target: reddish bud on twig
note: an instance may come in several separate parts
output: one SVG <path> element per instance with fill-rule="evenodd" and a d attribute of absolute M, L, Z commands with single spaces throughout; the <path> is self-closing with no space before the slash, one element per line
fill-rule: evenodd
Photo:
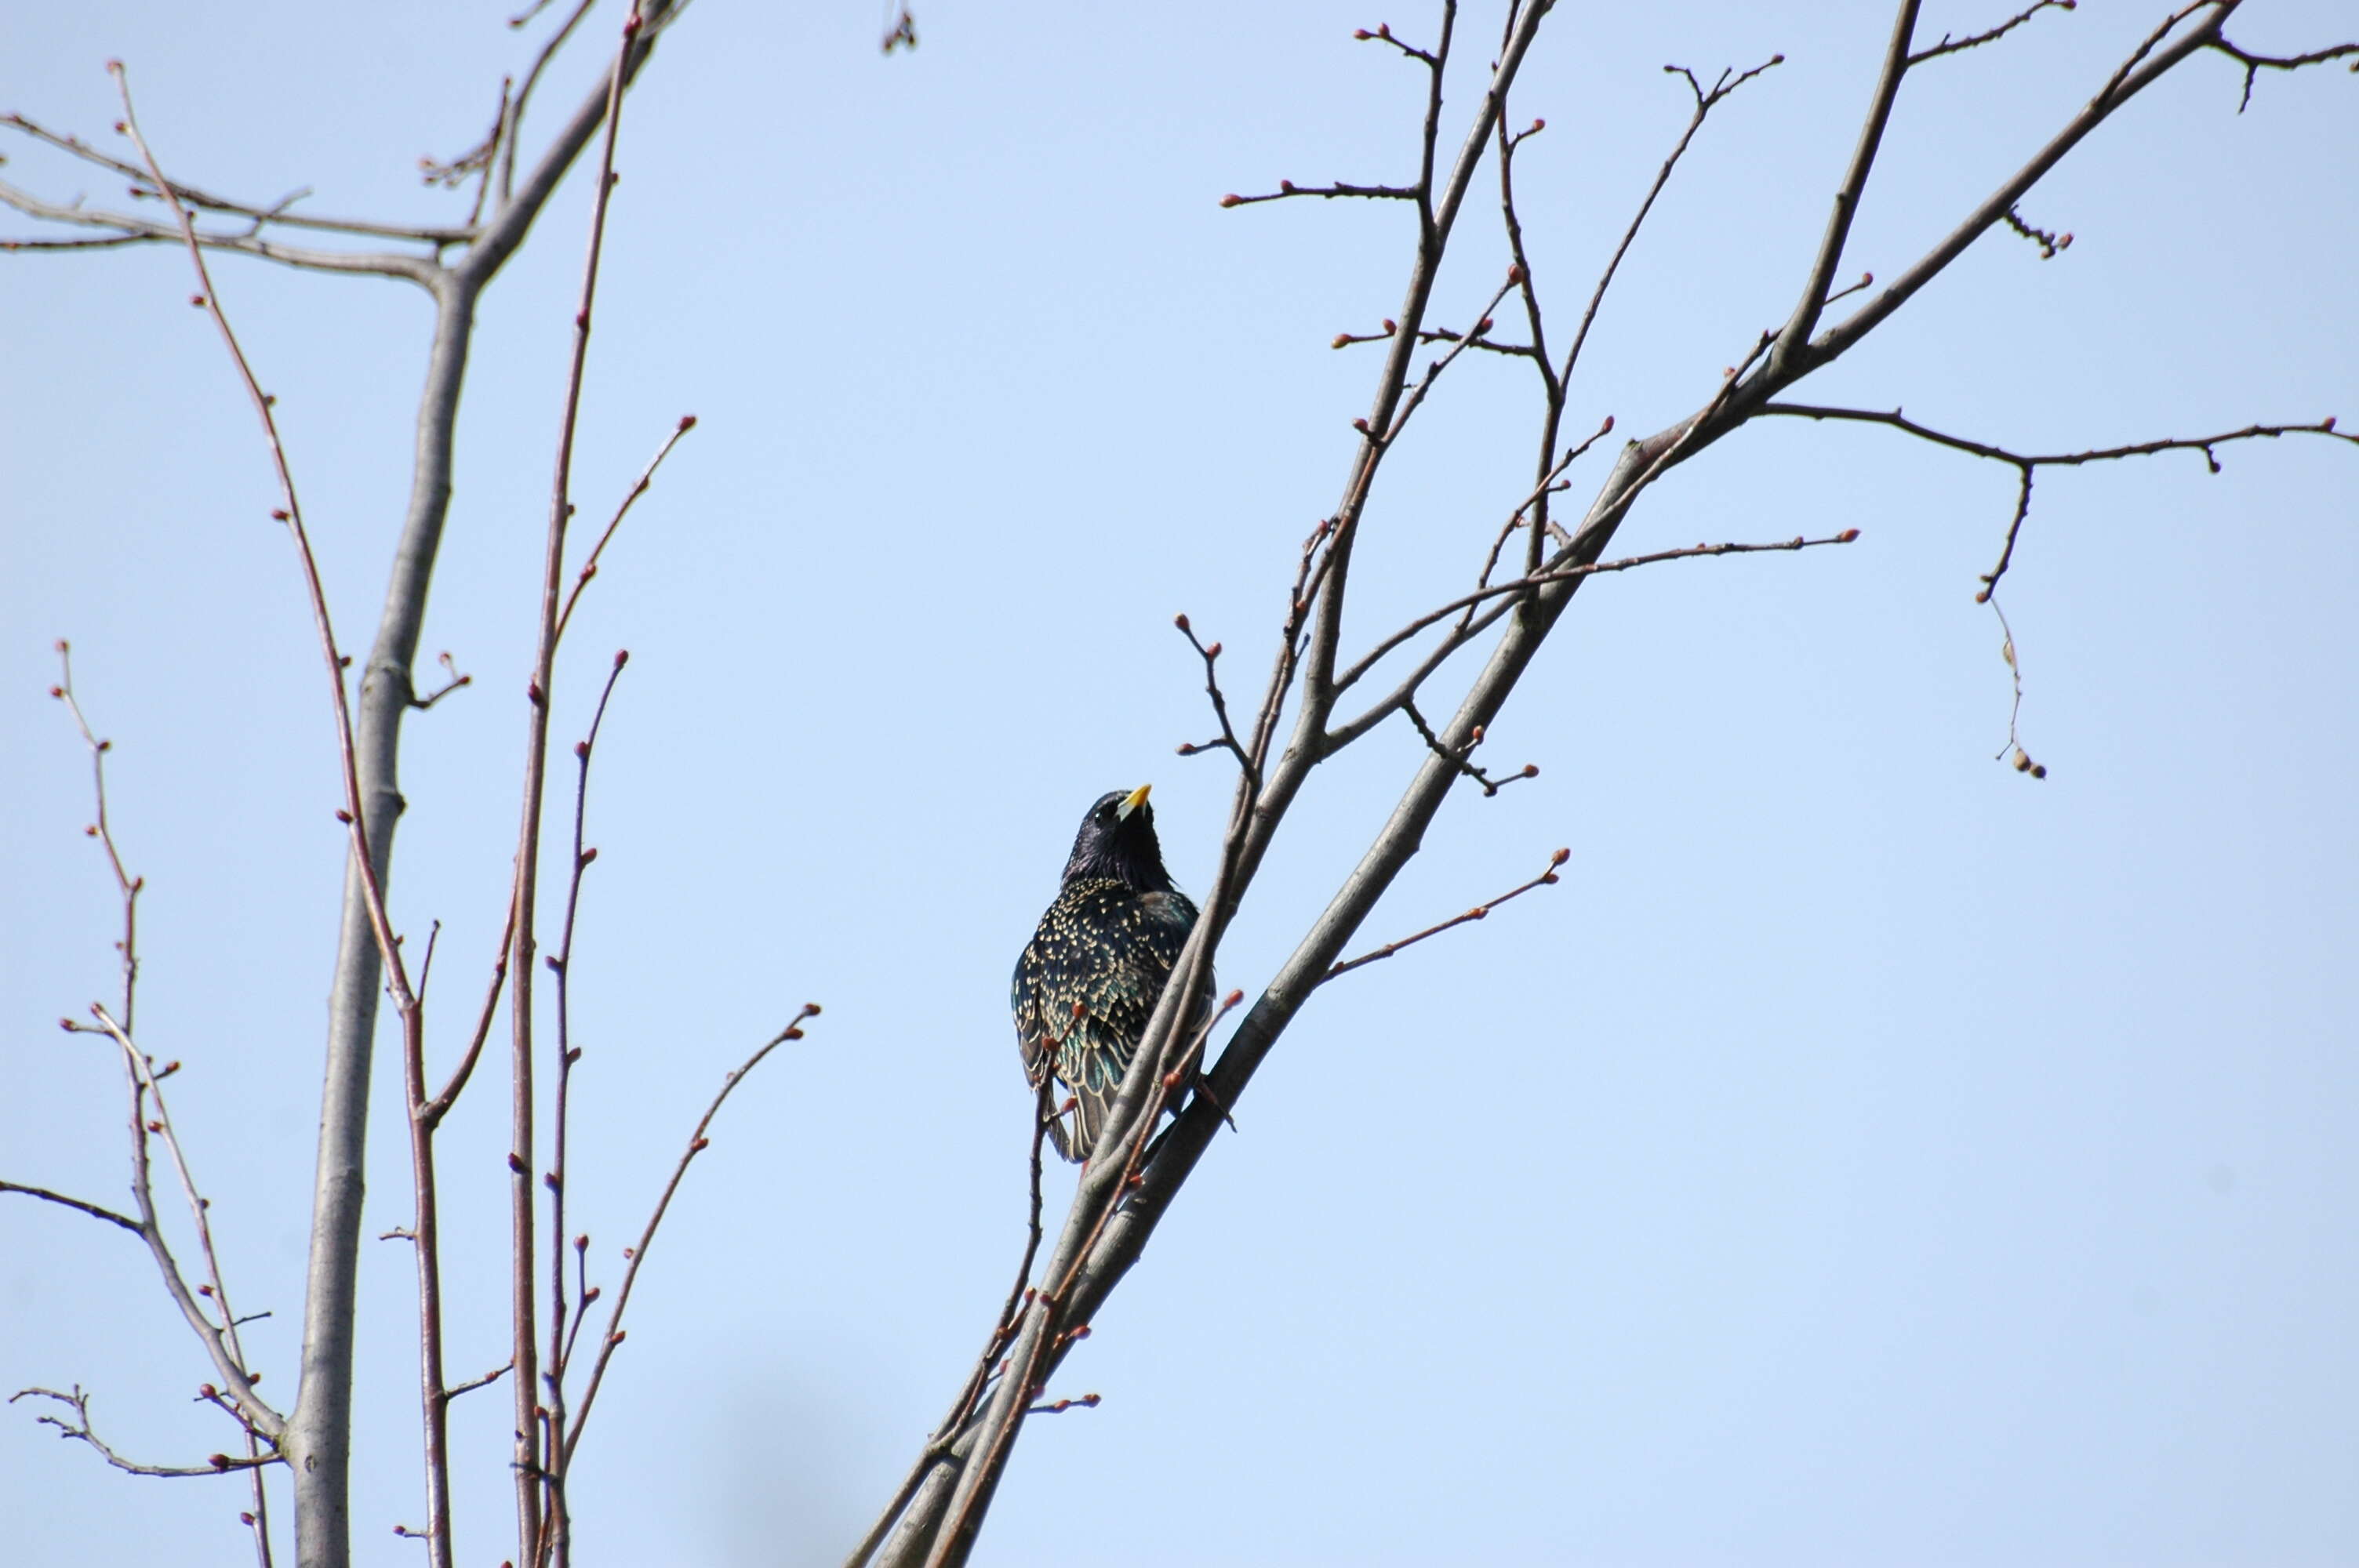
<path fill-rule="evenodd" d="M 201 308 L 206 305 L 206 297 L 201 294 L 190 295 L 189 302 L 192 307 Z"/>
<path fill-rule="evenodd" d="M 589 754 L 589 742 L 585 740 L 575 742 L 573 749 L 573 753 L 578 759 L 586 761 Z"/>
<path fill-rule="evenodd" d="M 1843 530 L 1835 536 L 1835 542 L 1842 544 L 1848 544 L 1856 541 L 1860 535 L 1860 530 L 1854 527 Z"/>
<path fill-rule="evenodd" d="M 1294 193 L 1298 189 L 1290 179 L 1280 179 L 1279 184 L 1279 189 L 1282 193 Z"/>
<path fill-rule="evenodd" d="M 64 694 L 61 687 L 52 686 L 49 690 L 49 695 L 55 699 L 62 699 Z"/>
<path fill-rule="evenodd" d="M 678 426 L 679 430 L 684 432 L 693 429 L 698 422 L 698 416 L 692 414 L 689 414 L 681 416 Z"/>
<path fill-rule="evenodd" d="M 270 515 L 273 520 L 284 523 L 290 521 L 290 514 L 287 510 L 276 508 L 271 511 Z"/>
<path fill-rule="evenodd" d="M 1363 28 L 1356 28 L 1351 36 L 1357 41 L 1366 41 L 1375 37 L 1369 30 Z"/>
<path fill-rule="evenodd" d="M 706 1137 L 698 1137 L 689 1148 L 691 1154 L 701 1152 L 710 1145 L 710 1139 Z"/>
<path fill-rule="evenodd" d="M 1381 323 L 1384 333 L 1388 336 L 1395 334 L 1397 330 L 1397 324 L 1393 319 L 1384 319 Z"/>
<path fill-rule="evenodd" d="M 573 1245 L 578 1252 L 586 1250 L 590 1243 L 590 1238 L 586 1232 L 576 1236 Z"/>
<path fill-rule="evenodd" d="M 1495 324 L 1494 319 L 1486 316 L 1478 321 L 1473 330 L 1473 335 L 1478 336 L 1490 330 Z"/>
<path fill-rule="evenodd" d="M 1527 762 L 1520 771 L 1520 776 L 1527 779 L 1537 777 L 1539 772 L 1537 764 Z"/>
<path fill-rule="evenodd" d="M 1244 203 L 1245 198 L 1235 193 L 1223 194 L 1218 204 L 1223 208 L 1231 208 Z"/>
<path fill-rule="evenodd" d="M 1549 863 L 1553 867 L 1561 866 L 1569 860 L 1571 853 L 1569 847 L 1560 847 L 1552 853 Z"/>
<path fill-rule="evenodd" d="M 1364 435 L 1370 434 L 1370 427 L 1366 417 L 1356 417 L 1352 421 L 1353 427 Z"/>
<path fill-rule="evenodd" d="M 354 819 L 348 810 L 340 807 L 335 810 L 334 815 L 336 820 L 344 825 L 351 825 Z"/>
<path fill-rule="evenodd" d="M 1525 281 L 1525 269 L 1519 265 L 1512 265 L 1507 272 L 1506 282 L 1511 286 L 1519 285 Z"/>
<path fill-rule="evenodd" d="M 216 1453 L 208 1456 L 208 1463 L 217 1470 L 225 1470 L 231 1465 L 228 1454 Z"/>
<path fill-rule="evenodd" d="M 96 838 L 98 830 L 94 825 L 86 825 L 83 830 L 86 837 Z"/>
<path fill-rule="evenodd" d="M 512 1173 L 518 1174 L 528 1174 L 527 1167 L 523 1159 L 511 1152 L 507 1157 L 507 1164 Z"/>
<path fill-rule="evenodd" d="M 598 857 L 599 851 L 595 846 L 587 848 L 583 850 L 580 859 L 580 863 L 585 867 L 595 861 Z"/>
<path fill-rule="evenodd" d="M 1220 654 L 1223 649 L 1223 643 L 1216 641 L 1208 646 L 1205 650 L 1205 655 L 1207 659 L 1216 659 Z"/>
<path fill-rule="evenodd" d="M 1184 612 L 1174 614 L 1173 624 L 1184 633 L 1190 631 L 1190 623 L 1189 618 Z"/>
<path fill-rule="evenodd" d="M 1353 341 L 1349 334 L 1339 333 L 1331 341 L 1331 349 L 1339 350 L 1351 344 Z"/>
<path fill-rule="evenodd" d="M 627 649 L 618 649 L 614 656 L 614 665 L 615 668 L 620 669 L 626 665 L 630 655 Z"/>
<path fill-rule="evenodd" d="M 241 1523 L 249 1526 L 253 1525 L 255 1521 L 255 1515 L 249 1511 L 241 1510 L 238 1516 Z"/>
<path fill-rule="evenodd" d="M 634 1258 L 636 1249 L 632 1247 L 626 1246 L 622 1249 L 622 1256 L 627 1260 Z"/>
<path fill-rule="evenodd" d="M 619 1346 L 627 1337 L 627 1330 L 617 1329 L 607 1336 L 607 1343 L 611 1346 Z"/>

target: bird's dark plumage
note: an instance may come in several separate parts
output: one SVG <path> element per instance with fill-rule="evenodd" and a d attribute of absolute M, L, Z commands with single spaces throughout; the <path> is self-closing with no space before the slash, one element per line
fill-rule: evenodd
<path fill-rule="evenodd" d="M 1173 885 L 1162 863 L 1146 785 L 1134 792 L 1111 792 L 1094 803 L 1083 819 L 1063 873 L 1062 885 L 1015 968 L 1010 1001 L 1027 1072 L 1035 1086 L 1050 1071 L 1078 1102 L 1070 1125 L 1062 1115 L 1049 1124 L 1050 1138 L 1066 1159 L 1085 1161 L 1095 1147 L 1123 1078 L 1198 914 L 1195 905 Z M 1197 1018 L 1210 1008 L 1213 980 L 1206 975 Z"/>

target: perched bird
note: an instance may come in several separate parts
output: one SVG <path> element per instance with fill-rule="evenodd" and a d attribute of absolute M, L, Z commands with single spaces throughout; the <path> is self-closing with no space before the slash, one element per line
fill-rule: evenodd
<path fill-rule="evenodd" d="M 1049 1072 L 1076 1098 L 1071 1126 L 1061 1113 L 1048 1127 L 1059 1152 L 1071 1161 L 1085 1161 L 1095 1148 L 1122 1080 L 1198 915 L 1196 906 L 1175 888 L 1164 866 L 1147 800 L 1151 785 L 1107 794 L 1093 804 L 1082 821 L 1062 875 L 1062 887 L 1015 966 L 1010 1005 L 1028 1079 L 1037 1087 Z M 1214 982 L 1208 972 L 1191 1022 L 1200 1022 L 1211 1007 Z"/>

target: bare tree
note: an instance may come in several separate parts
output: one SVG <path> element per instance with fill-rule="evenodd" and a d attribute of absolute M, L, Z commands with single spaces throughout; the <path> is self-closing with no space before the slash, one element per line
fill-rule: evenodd
<path fill-rule="evenodd" d="M 2275 58 L 2244 48 L 2225 33 L 2238 0 L 2196 0 L 2167 14 L 2036 153 L 1895 278 L 1840 285 L 1853 222 L 1870 187 L 1896 102 L 1909 73 L 2001 40 L 2049 8 L 2046 0 L 1973 35 L 1920 40 L 1918 0 L 1901 0 L 1819 244 L 1802 263 L 1797 300 L 1785 321 L 1731 349 L 1734 362 L 1688 416 L 1620 447 L 1593 502 L 1567 526 L 1552 512 L 1572 466 L 1614 424 L 1575 440 L 1567 428 L 1583 345 L 1650 211 L 1711 115 L 1783 57 L 1704 80 L 1675 65 L 1693 114 L 1586 295 L 1570 337 L 1551 341 L 1541 272 L 1523 243 L 1514 158 L 1544 121 L 1516 126 L 1508 100 L 1552 7 L 1550 0 L 1516 0 L 1488 56 L 1466 45 L 1455 0 L 1443 0 L 1430 42 L 1414 43 L 1385 26 L 1354 34 L 1424 73 L 1429 81 L 1416 170 L 1396 183 L 1281 184 L 1275 192 L 1224 197 L 1224 207 L 1310 198 L 1398 203 L 1412 219 L 1402 306 L 1375 331 L 1335 340 L 1383 345 L 1382 365 L 1339 503 L 1303 543 L 1260 700 L 1239 727 L 1217 678 L 1222 643 L 1202 644 L 1184 615 L 1178 626 L 1201 656 L 1218 735 L 1181 750 L 1226 755 L 1238 774 L 1212 890 L 1039 1275 L 1031 1274 L 1039 1208 L 1019 1288 L 940 1423 L 849 1563 L 940 1568 L 966 1562 L 1027 1416 L 1060 1411 L 1071 1401 L 1036 1402 L 1166 1215 L 1256 1070 L 1321 984 L 1460 922 L 1454 920 L 1347 960 L 1343 949 L 1415 853 L 1442 801 L 1463 782 L 1489 794 L 1532 770 L 1496 772 L 1475 760 L 1486 734 L 1583 583 L 1593 576 L 1690 557 L 1848 544 L 1857 531 L 1759 543 L 1723 542 L 1613 559 L 1606 551 L 1632 511 L 1659 479 L 1758 418 L 1861 421 L 2016 469 L 2021 483 L 2002 550 L 1977 596 L 1993 606 L 2028 514 L 2037 470 L 2186 449 L 2205 455 L 2235 441 L 2302 434 L 2357 445 L 2331 420 L 2253 424 L 2234 431 L 2051 454 L 2023 452 L 1926 427 L 1898 412 L 1787 401 L 1788 390 L 1859 345 L 1987 232 L 2006 227 L 2051 255 L 2071 242 L 2027 222 L 2018 203 L 2086 137 L 2166 75 L 2195 59 L 2223 56 L 2244 70 L 2246 101 L 2258 70 L 2291 70 L 2359 54 L 2354 42 Z M 1537 384 L 1532 470 L 1506 487 L 1502 520 L 1470 588 L 1348 655 L 1344 624 L 1362 521 L 1389 455 L 1443 378 L 1471 351 L 1527 362 Z M 1208 1029 L 1190 1029 L 1183 999 L 1193 997 L 1311 773 L 1396 717 L 1414 729 L 1426 751 L 1384 827 L 1200 1077 Z M 1493 290 L 1449 327 L 1436 318 L 1436 284 L 1467 202 L 1488 174 L 1511 262 Z M 1419 708 L 1458 654 L 1480 643 L 1488 649 L 1438 724 Z M 1471 114 L 1451 125 L 1443 92 L 1453 68 L 1480 85 Z M 2007 752 L 2019 773 L 2044 777 L 2011 725 Z M 1540 876 L 1492 903 L 1550 881 L 1562 849 Z M 1520 319 L 1521 333 L 1500 330 L 1503 312 Z"/>
<path fill-rule="evenodd" d="M 177 1068 L 143 1053 L 134 1035 L 139 878 L 126 868 L 108 822 L 104 756 L 74 694 L 68 646 L 55 695 L 71 708 L 93 762 L 95 825 L 122 900 L 122 995 L 65 1028 L 109 1038 L 125 1062 L 136 1216 L 27 1183 L 0 1185 L 129 1231 L 142 1241 L 219 1379 L 201 1392 L 240 1426 L 245 1452 L 184 1466 L 126 1460 L 92 1429 L 89 1393 L 34 1388 L 18 1394 L 56 1406 L 37 1418 L 135 1475 L 250 1475 L 255 1549 L 265 1568 L 273 1559 L 264 1469 L 284 1464 L 293 1477 L 296 1560 L 310 1568 L 350 1561 L 353 1356 L 368 1087 L 380 991 L 391 997 L 400 1037 L 416 1218 L 391 1234 L 412 1244 L 417 1268 L 425 1525 L 396 1531 L 422 1540 L 434 1568 L 454 1562 L 448 1425 L 452 1400 L 507 1376 L 516 1408 L 515 1483 L 520 1560 L 540 1565 L 571 1560 L 564 1481 L 614 1352 L 639 1265 L 719 1107 L 742 1077 L 819 1010 L 808 1006 L 725 1080 L 661 1195 L 599 1332 L 578 1407 L 570 1407 L 568 1374 L 597 1289 L 587 1280 L 586 1237 L 568 1242 L 564 1197 L 570 1046 L 568 975 L 584 871 L 596 857 L 582 837 L 596 734 L 628 655 L 616 654 L 587 736 L 574 747 L 579 769 L 561 941 L 546 960 L 556 977 L 555 1049 L 536 1041 L 528 976 L 536 955 L 550 705 L 562 635 L 606 546 L 695 418 L 680 419 L 568 577 L 573 449 L 624 95 L 679 9 L 669 0 L 636 0 L 600 81 L 534 157 L 524 157 L 526 116 L 545 70 L 593 7 L 580 0 L 548 30 L 521 79 L 503 81 L 495 118 L 481 145 L 448 164 L 427 163 L 428 182 L 475 193 L 464 223 L 420 226 L 310 214 L 291 197 L 270 205 L 220 196 L 168 174 L 138 126 L 126 70 L 113 61 L 129 159 L 10 113 L 5 127 L 129 184 L 131 200 L 161 202 L 163 218 L 62 200 L 0 183 L 0 200 L 30 218 L 90 233 L 0 241 L 11 252 L 75 252 L 160 243 L 185 249 L 198 287 L 190 302 L 210 313 L 260 426 L 279 496 L 272 516 L 288 529 L 330 683 L 342 797 L 336 815 L 352 837 L 331 1003 L 299 1391 L 285 1411 L 266 1401 L 238 1332 L 203 1198 L 165 1104 L 163 1083 Z M 528 700 L 522 815 L 505 933 L 473 1030 L 439 1088 L 429 1092 L 425 1008 L 434 941 L 413 968 L 386 900 L 401 796 L 397 766 L 402 721 L 470 683 L 445 660 L 448 680 L 422 693 L 413 676 L 423 615 L 448 511 L 460 400 L 482 295 L 526 240 L 552 195 L 594 138 L 599 153 L 588 254 L 574 308 Z M 410 495 L 378 627 L 354 695 L 277 419 L 213 286 L 209 258 L 226 252 L 309 271 L 397 278 L 427 290 L 436 309 Z M 511 1031 L 512 1353 L 500 1368 L 454 1383 L 446 1371 L 435 1137 L 479 1064 L 506 989 Z M 161 1146 L 186 1199 L 204 1265 L 194 1280 L 174 1252 L 155 1203 L 151 1165 Z M 535 1064 L 553 1054 L 557 1071 L 550 1163 L 541 1174 Z M 287 240 L 288 232 L 393 243 L 398 249 L 321 248 Z M 536 1210 L 544 1187 L 551 1211 L 544 1261 Z M 545 0 L 511 20 L 521 28 L 548 9 Z"/>

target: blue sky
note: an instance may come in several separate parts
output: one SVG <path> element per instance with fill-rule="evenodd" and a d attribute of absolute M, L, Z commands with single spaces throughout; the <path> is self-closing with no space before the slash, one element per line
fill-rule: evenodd
<path fill-rule="evenodd" d="M 1495 800 L 1455 796 L 1362 946 L 1453 914 L 1573 849 L 1562 884 L 1318 995 L 1054 1392 L 1103 1394 L 1027 1434 L 979 1561 L 1035 1563 L 2326 1563 L 2359 1557 L 2359 1041 L 2351 809 L 2359 453 L 2297 438 L 2043 475 L 2005 599 L 2022 654 L 2038 784 L 1991 760 L 2007 732 L 2008 676 L 1973 600 L 2013 502 L 2009 470 L 1868 429 L 1758 424 L 1679 470 L 1623 535 L 1630 549 L 1861 528 L 1842 550 L 1669 564 L 1585 589 L 1490 748 L 1543 770 Z M 807 998 L 828 1013 L 723 1114 L 643 1281 L 576 1483 L 593 1556 L 649 1565 L 837 1560 L 906 1465 L 975 1350 L 1021 1238 L 1027 1104 L 1005 979 L 1098 794 L 1149 779 L 1175 874 L 1201 892 L 1227 808 L 1220 758 L 1171 753 L 1208 730 L 1198 665 L 1169 626 L 1185 610 L 1243 676 L 1265 667 L 1295 550 L 1336 501 L 1374 352 L 1329 349 L 1396 308 L 1408 246 L 1396 210 L 1307 202 L 1221 211 L 1276 181 L 1402 179 L 1414 152 L 1417 81 L 1350 29 L 1425 15 L 1334 6 L 920 6 L 915 56 L 880 59 L 869 6 L 696 6 L 664 44 L 626 115 L 576 492 L 586 514 L 619 494 L 679 414 L 701 420 L 609 556 L 571 640 L 557 703 L 560 743 L 578 736 L 616 647 L 633 653 L 600 750 L 579 1000 L 577 1208 L 611 1291 L 630 1237 L 719 1076 Z M 0 349 L 0 1173 L 115 1201 L 124 1168 L 115 1067 L 52 1021 L 111 992 L 112 901 L 50 641 L 114 742 L 114 821 L 146 877 L 141 1031 L 174 1090 L 267 1389 L 291 1397 L 323 1002 L 342 841 L 315 650 L 268 470 L 185 264 L 165 250 L 5 259 Z M 1805 395 L 2054 451 L 2359 411 L 2359 87 L 2336 67 L 2267 79 L 2237 116 L 2238 71 L 2199 59 L 2097 134 L 2024 205 L 2076 243 L 1987 239 Z M 1694 407 L 1799 288 L 1889 24 L 1882 7 L 1563 5 L 1544 34 L 1512 112 L 1550 127 L 1518 159 L 1524 216 L 1560 337 L 1685 117 L 1666 63 L 1782 64 L 1718 111 L 1625 267 L 1568 416 L 1643 433 Z M 20 7 L 0 23 L 0 103 L 58 127 L 103 134 L 127 62 L 144 125 L 182 178 L 267 200 L 304 184 L 323 210 L 447 219 L 461 199 L 419 189 L 419 156 L 472 145 L 527 47 L 481 7 Z M 426 643 L 476 684 L 407 729 L 397 919 L 443 923 L 432 1029 L 439 1062 L 474 1003 L 504 910 L 541 524 L 587 199 L 571 187 L 486 298 Z M 343 639 L 371 628 L 406 488 L 424 297 L 405 286 L 218 262 L 216 277 L 285 425 Z M 24 1202 L 0 1206 L 0 1383 L 82 1382 L 119 1446 L 183 1461 L 223 1446 L 226 1424 L 186 1398 L 208 1372 L 133 1244 Z M 2087 98 L 2160 11 L 2111 3 L 1910 77 L 1845 267 L 1897 273 Z M 1524 366 L 1453 369 L 1371 510 L 1352 633 L 1364 642 L 1469 579 L 1497 518 L 1521 495 L 1531 404 Z M 27 1563 L 248 1561 L 239 1487 L 140 1480 L 0 1419 L 0 1498 Z M 1397 797 L 1418 742 L 1396 726 L 1325 769 L 1290 822 L 1220 960 L 1249 994 L 1283 957 Z M 419 1519 L 410 1260 L 365 1257 L 360 1560 L 406 1564 Z M 487 1083 L 444 1139 L 455 1368 L 505 1355 L 505 1090 Z M 509 1529 L 505 1395 L 461 1403 L 458 1538 L 463 1561 L 495 1563 Z M 2233 31 L 2251 48 L 2312 49 L 2350 36 L 2342 7 L 2256 0 Z M 1462 320 L 1496 282 L 1504 254 L 1486 204 L 1471 210 L 1436 315 Z M 379 1080 L 367 1227 L 408 1217 L 390 1057 Z M 116 193 L 11 147 L 8 177 L 54 195 Z M 2006 8 L 1929 5 L 1924 32 L 1968 31 Z M 585 89 L 595 48 L 545 92 L 543 126 Z"/>

